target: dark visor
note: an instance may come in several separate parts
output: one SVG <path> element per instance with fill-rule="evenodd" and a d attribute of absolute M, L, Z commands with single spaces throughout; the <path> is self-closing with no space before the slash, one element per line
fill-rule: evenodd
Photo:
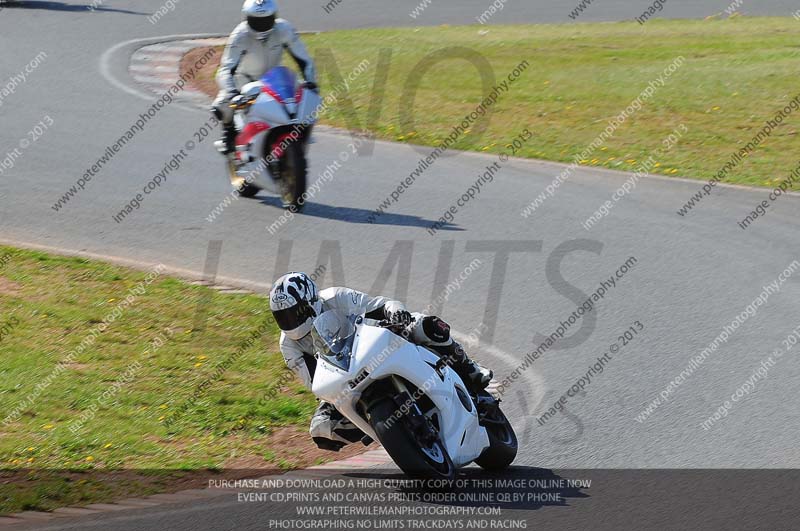
<path fill-rule="evenodd" d="M 273 28 L 275 21 L 275 15 L 271 15 L 266 17 L 253 17 L 251 16 L 247 18 L 248 25 L 256 32 L 265 32 L 270 30 Z"/>
<path fill-rule="evenodd" d="M 273 315 L 277 324 L 281 330 L 288 331 L 294 330 L 306 322 L 306 320 L 314 315 L 313 310 L 306 304 L 302 304 L 286 309 L 273 311 Z"/>

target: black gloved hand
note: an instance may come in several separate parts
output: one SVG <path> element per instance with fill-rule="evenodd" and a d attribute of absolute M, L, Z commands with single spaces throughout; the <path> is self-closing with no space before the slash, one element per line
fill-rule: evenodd
<path fill-rule="evenodd" d="M 307 81 L 302 85 L 306 88 L 315 92 L 319 95 L 319 88 L 317 84 L 313 82 L 309 81 Z"/>
<path fill-rule="evenodd" d="M 413 319 L 411 313 L 404 309 L 392 312 L 389 316 L 389 320 L 392 325 L 398 325 L 407 326 L 412 323 Z"/>

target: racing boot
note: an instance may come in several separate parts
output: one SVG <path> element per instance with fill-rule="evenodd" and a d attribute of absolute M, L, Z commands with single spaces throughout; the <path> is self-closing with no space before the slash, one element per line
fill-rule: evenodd
<path fill-rule="evenodd" d="M 236 149 L 235 142 L 238 132 L 233 124 L 224 124 L 223 129 L 222 138 L 214 143 L 215 146 L 220 153 L 227 155 L 235 152 Z"/>
<path fill-rule="evenodd" d="M 493 372 L 490 370 L 481 366 L 473 360 L 469 358 L 461 345 L 453 339 L 449 344 L 445 345 L 437 346 L 432 345 L 430 348 L 443 357 L 453 370 L 462 378 L 469 388 L 469 390 L 476 393 L 485 390 L 488 386 L 493 376 Z"/>
<path fill-rule="evenodd" d="M 365 435 L 362 431 L 340 413 L 333 404 L 323 401 L 319 405 L 311 421 L 310 434 L 316 445 L 321 449 L 337 452 L 346 445 L 363 439 Z"/>

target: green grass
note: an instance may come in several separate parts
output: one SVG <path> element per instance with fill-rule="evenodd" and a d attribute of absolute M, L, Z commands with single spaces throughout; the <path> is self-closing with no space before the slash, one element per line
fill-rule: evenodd
<path fill-rule="evenodd" d="M 249 295 L 226 295 L 161 275 L 96 337 L 96 341 L 59 373 L 54 370 L 148 274 L 76 258 L 57 257 L 36 252 L 0 248 L 0 294 L 0 402 L 3 419 L 31 395 L 33 403 L 0 429 L 0 487 L 0 514 L 27 509 L 48 509 L 69 504 L 111 499 L 115 496 L 155 492 L 180 479 L 181 471 L 218 471 L 237 458 L 250 458 L 284 468 L 291 467 L 297 457 L 287 445 L 270 445 L 270 435 L 280 427 L 305 427 L 316 405 L 312 395 L 293 379 L 277 393 L 271 388 L 286 368 L 277 349 L 277 328 L 265 321 L 270 311 L 262 298 Z M 196 402 L 167 427 L 163 422 L 206 379 L 213 380 Z M 96 413 L 74 434 L 70 426 L 97 405 Z M 235 360 L 219 379 L 213 377 L 216 366 L 232 355 Z M 192 329 L 200 305 L 206 312 L 205 326 Z M 240 347 L 261 326 L 266 332 L 247 348 Z M 142 474 L 119 474 L 111 482 L 112 470 L 139 470 Z M 166 340 L 160 348 L 146 349 L 158 335 Z M 40 393 L 35 387 L 55 375 Z M 117 391 L 101 397 L 116 383 L 121 383 Z"/>
<path fill-rule="evenodd" d="M 668 152 L 658 156 L 655 173 L 709 179 L 735 150 L 747 143 L 774 113 L 800 92 L 797 79 L 800 56 L 800 23 L 790 18 L 737 18 L 721 20 L 653 20 L 642 26 L 634 22 L 565 25 L 436 27 L 341 31 L 304 36 L 320 65 L 323 94 L 335 85 L 326 53 L 332 53 L 343 76 L 349 74 L 362 59 L 370 60 L 370 70 L 350 83 L 350 94 L 357 119 L 354 123 L 341 99 L 322 120 L 337 127 L 365 127 L 382 139 L 436 146 L 483 97 L 476 68 L 457 58 L 440 62 L 425 75 L 416 98 L 413 128 L 402 122 L 401 101 L 407 78 L 422 58 L 444 47 L 467 47 L 480 53 L 490 62 L 499 81 L 524 59 L 532 65 L 500 100 L 483 137 L 472 134 L 460 139 L 455 148 L 500 153 L 522 129 L 529 128 L 535 135 L 521 150 L 520 156 L 570 162 L 678 55 L 687 60 L 662 88 L 599 149 L 584 164 L 632 171 L 660 147 L 663 139 L 683 123 L 689 132 Z M 766 186 L 786 177 L 797 162 L 797 127 L 800 117 L 793 115 L 728 178 L 728 182 Z M 392 49 L 384 102 L 376 122 L 366 123 L 381 48 Z"/>

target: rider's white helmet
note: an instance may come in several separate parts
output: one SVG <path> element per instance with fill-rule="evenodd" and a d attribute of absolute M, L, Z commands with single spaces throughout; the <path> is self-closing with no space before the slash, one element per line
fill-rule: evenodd
<path fill-rule="evenodd" d="M 298 272 L 290 272 L 279 278 L 274 284 L 269 295 L 271 311 L 280 329 L 291 339 L 298 340 L 310 333 L 314 318 L 321 313 L 323 304 L 319 301 L 317 287 L 313 280 L 304 273 Z"/>
<path fill-rule="evenodd" d="M 277 13 L 277 6 L 274 0 L 245 0 L 242 9 L 242 13 L 243 17 L 246 21 L 251 32 L 253 32 L 258 39 L 263 40 L 267 39 L 271 32 L 274 26 Z"/>

